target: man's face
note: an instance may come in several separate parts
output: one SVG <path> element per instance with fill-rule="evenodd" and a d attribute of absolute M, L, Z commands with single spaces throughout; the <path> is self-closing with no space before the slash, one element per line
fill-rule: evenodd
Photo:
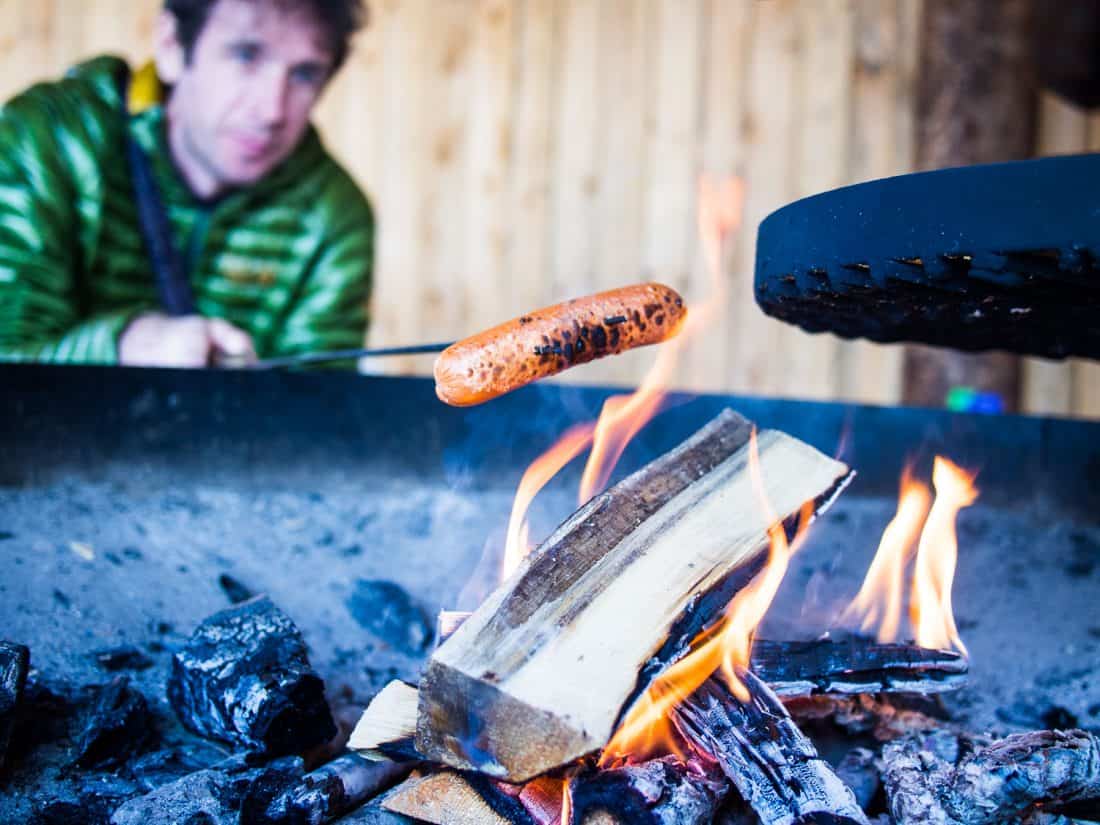
<path fill-rule="evenodd" d="M 204 198 L 258 181 L 291 153 L 308 127 L 310 115 L 332 71 L 334 58 L 324 30 L 305 7 L 265 0 L 217 0 L 196 41 L 189 61 L 184 61 L 171 25 L 158 46 L 158 69 L 163 79 L 174 86 L 168 106 L 169 142 L 175 162 L 196 194 Z"/>

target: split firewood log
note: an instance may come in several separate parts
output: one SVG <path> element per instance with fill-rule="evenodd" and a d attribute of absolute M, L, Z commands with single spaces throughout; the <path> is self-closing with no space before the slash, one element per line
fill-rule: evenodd
<path fill-rule="evenodd" d="M 399 680 L 392 680 L 371 701 L 353 730 L 348 741 L 348 748 L 356 751 L 368 759 L 405 761 L 420 759 L 414 745 L 418 700 L 418 692 L 416 687 Z"/>
<path fill-rule="evenodd" d="M 437 825 L 538 825 L 518 799 L 502 792 L 487 778 L 480 775 L 443 770 L 420 777 L 412 777 L 392 790 L 383 798 L 382 805 L 386 810 Z"/>
<path fill-rule="evenodd" d="M 1068 804 L 1100 799 L 1100 741 L 1095 735 L 1081 730 L 1056 731 L 1044 730 L 1012 735 L 972 752 L 963 752 L 955 765 L 923 746 L 917 736 L 899 740 L 885 746 L 883 779 L 891 815 L 899 825 L 994 825 L 1035 813 L 1038 806 L 1048 811 Z"/>
<path fill-rule="evenodd" d="M 420 686 L 416 748 L 425 758 L 519 783 L 605 746 L 628 705 L 649 685 L 644 668 L 654 676 L 683 650 L 667 640 L 694 636 L 762 566 L 773 525 L 759 502 L 762 494 L 780 520 L 792 524 L 804 506 L 820 508 L 833 499 L 851 477 L 847 466 L 778 431 L 762 431 L 757 438 L 763 491 L 755 489 L 749 455 L 752 424 L 727 410 L 687 441 L 580 508 L 543 543 L 432 656 Z"/>
<path fill-rule="evenodd" d="M 851 791 L 819 756 L 813 744 L 797 727 L 778 698 L 764 683 L 747 670 L 737 673 L 752 697 L 748 702 L 740 702 L 718 678 L 712 676 L 690 697 L 672 710 L 673 722 L 681 735 L 697 750 L 714 758 L 744 799 L 749 802 L 764 825 L 800 825 L 813 822 L 829 822 L 835 825 L 868 825 L 868 821 Z"/>

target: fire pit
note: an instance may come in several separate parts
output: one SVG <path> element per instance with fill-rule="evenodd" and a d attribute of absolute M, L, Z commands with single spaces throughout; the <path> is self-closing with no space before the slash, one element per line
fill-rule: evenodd
<path fill-rule="evenodd" d="M 332 757 L 332 751 L 312 751 L 304 769 L 269 755 L 256 764 L 224 765 L 236 747 L 183 729 L 167 698 L 171 662 L 204 620 L 253 594 L 265 594 L 300 632 L 313 670 L 323 679 L 334 719 L 345 735 L 374 694 L 394 678 L 415 683 L 432 648 L 438 610 L 474 608 L 495 583 L 496 571 L 478 570 L 484 548 L 501 544 L 519 474 L 569 425 L 594 418 L 610 390 L 556 386 L 531 387 L 482 408 L 458 411 L 435 403 L 430 381 L 334 375 L 195 373 L 11 366 L 3 374 L 7 414 L 0 425 L 0 535 L 5 571 L 0 584 L 4 638 L 29 648 L 31 670 L 13 726 L 0 805 L 2 821 L 104 822 L 124 801 L 196 771 L 249 777 L 244 795 L 261 796 L 265 781 L 278 790 Z M 942 709 L 965 729 L 1001 733 L 1039 728 L 1097 727 L 1100 620 L 1094 605 L 1100 543 L 1095 517 L 1100 501 L 1100 424 L 712 396 L 676 397 L 628 447 L 614 477 L 620 478 L 674 447 L 726 407 L 838 457 L 859 472 L 844 495 L 816 522 L 787 574 L 760 636 L 791 640 L 816 638 L 858 589 L 879 537 L 896 510 L 898 477 L 908 460 L 925 480 L 937 452 L 978 471 L 981 499 L 958 516 L 960 558 L 954 589 L 955 614 L 971 655 L 970 684 L 944 700 Z M 146 719 L 113 762 L 75 765 L 90 713 L 106 696 L 144 698 Z M 569 467 L 535 500 L 531 535 L 541 538 L 574 509 L 579 469 Z M 817 736 L 821 756 L 834 762 L 868 735 Z M 348 821 L 388 821 L 369 805 Z M 378 789 L 400 777 L 375 777 Z"/>

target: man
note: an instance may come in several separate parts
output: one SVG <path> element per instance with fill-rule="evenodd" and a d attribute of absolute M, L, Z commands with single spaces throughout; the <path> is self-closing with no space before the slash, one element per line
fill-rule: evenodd
<path fill-rule="evenodd" d="M 120 59 L 98 58 L 78 66 L 63 81 L 35 86 L 0 109 L 0 359 L 184 367 L 362 345 L 372 260 L 373 218 L 367 201 L 350 178 L 325 151 L 309 119 L 324 88 L 346 56 L 350 38 L 365 13 L 360 0 L 166 0 L 155 34 L 155 74 L 167 89 L 166 100 L 135 115 L 126 112 L 125 92 L 134 100 L 154 76 L 139 72 L 133 79 Z M 184 298 L 171 315 L 165 311 L 167 291 Z"/>

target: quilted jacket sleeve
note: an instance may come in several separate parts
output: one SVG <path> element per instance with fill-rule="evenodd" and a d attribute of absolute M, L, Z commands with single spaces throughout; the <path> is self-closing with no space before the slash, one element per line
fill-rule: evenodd
<path fill-rule="evenodd" d="M 81 317 L 76 274 L 79 230 L 72 173 L 65 160 L 66 118 L 54 108 L 49 95 L 33 87 L 0 109 L 0 359 L 108 363 L 118 362 L 117 339 L 135 310 L 118 310 L 95 317 Z"/>

